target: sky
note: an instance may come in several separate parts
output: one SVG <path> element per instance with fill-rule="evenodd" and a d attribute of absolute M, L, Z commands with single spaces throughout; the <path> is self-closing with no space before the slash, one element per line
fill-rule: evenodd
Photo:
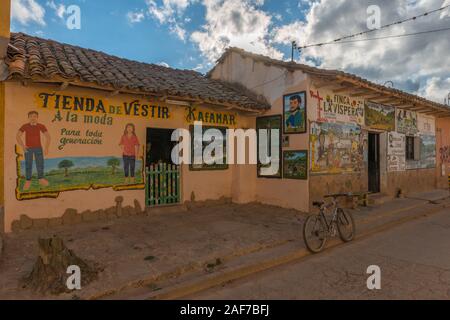
<path fill-rule="evenodd" d="M 158 64 L 180 69 L 190 69 L 205 73 L 210 70 L 227 47 L 234 46 L 282 60 L 289 60 L 291 56 L 291 42 L 295 40 L 300 45 L 304 45 L 333 40 L 342 36 L 369 30 L 370 23 L 377 20 L 382 25 L 407 18 L 449 5 L 450 0 L 126 0 L 12 0 L 11 30 L 105 52 L 114 55 L 134 60 Z M 442 103 L 450 93 L 450 30 L 408 37 L 348 43 L 304 49 L 294 57 L 297 62 L 328 69 L 337 69 L 356 74 L 380 84 L 392 81 L 396 88 Z M 412 33 L 446 28 L 450 27 L 450 9 L 429 15 L 429 16 L 356 38 L 379 37 Z M 74 13 L 73 6 L 80 8 L 80 29 L 68 28 L 67 21 L 73 22 Z M 369 6 L 376 5 L 380 11 L 370 11 Z"/>

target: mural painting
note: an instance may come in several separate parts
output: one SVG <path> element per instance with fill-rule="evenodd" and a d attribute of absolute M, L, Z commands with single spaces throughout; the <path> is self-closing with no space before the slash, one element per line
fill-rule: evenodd
<path fill-rule="evenodd" d="M 436 136 L 432 135 L 421 134 L 419 138 L 420 140 L 420 159 L 415 161 L 407 161 L 407 169 L 428 169 L 436 167 Z"/>
<path fill-rule="evenodd" d="M 169 107 L 142 104 L 137 100 L 119 105 L 114 105 L 101 98 L 85 97 L 67 94 L 60 94 L 41 92 L 35 96 L 36 105 L 31 107 L 23 116 L 23 123 L 18 127 L 16 136 L 17 144 L 15 148 L 17 171 L 16 199 L 23 200 L 42 198 L 57 198 L 61 192 L 107 188 L 118 190 L 144 189 L 144 148 L 139 140 L 135 124 L 131 122 L 127 123 L 125 118 L 170 119 Z"/>
<path fill-rule="evenodd" d="M 435 135 L 436 133 L 436 122 L 434 117 L 421 114 L 418 114 L 417 120 L 418 126 L 418 131 L 422 134 L 431 135 Z"/>
<path fill-rule="evenodd" d="M 258 156 L 257 173 L 258 178 L 282 178 L 282 174 L 281 155 L 281 148 L 282 140 L 281 136 L 282 124 L 282 117 L 279 115 L 274 116 L 258 117 L 256 120 L 256 126 L 257 132 L 261 132 L 258 130 L 268 130 L 268 141 L 261 141 L 259 134 L 258 135 L 258 143 L 257 147 L 259 156 L 260 148 L 268 151 L 270 157 L 273 157 L 272 162 L 274 163 L 278 162 L 278 171 L 271 175 L 267 175 L 263 174 L 263 168 L 269 168 L 272 166 L 269 164 L 265 165 L 259 162 L 260 158 Z M 271 130 L 278 130 L 279 134 L 279 141 L 272 141 L 272 137 Z M 273 144 L 279 150 L 277 158 L 276 156 L 270 154 Z"/>
<path fill-rule="evenodd" d="M 444 146 L 439 149 L 440 162 L 443 164 L 448 163 L 450 163 L 450 146 Z"/>
<path fill-rule="evenodd" d="M 319 122 L 342 123 L 351 123 L 359 125 L 364 125 L 365 121 L 364 117 L 365 113 L 364 100 L 348 97 L 350 96 L 335 94 L 323 94 L 318 91 L 310 91 L 310 97 L 317 102 L 316 107 L 316 112 L 314 113 L 315 121 Z"/>
<path fill-rule="evenodd" d="M 395 131 L 395 108 L 375 103 L 370 102 L 366 102 L 365 109 L 365 124 L 368 128 L 378 130 L 391 131 Z"/>
<path fill-rule="evenodd" d="M 436 137 L 433 135 L 427 135 L 423 134 L 419 137 L 421 137 L 420 160 L 420 167 L 423 168 L 435 168 L 436 166 Z"/>
<path fill-rule="evenodd" d="M 300 93 L 295 93 L 284 96 L 283 101 L 284 104 L 283 109 L 284 134 L 298 134 L 307 132 L 306 105 L 306 92 L 298 92 Z"/>
<path fill-rule="evenodd" d="M 389 132 L 388 137 L 387 162 L 387 169 L 389 172 L 402 171 L 406 171 L 406 137 L 404 134 L 400 134 L 396 132 Z"/>
<path fill-rule="evenodd" d="M 310 146 L 311 150 L 311 172 L 317 174 L 334 174 L 360 172 L 364 167 L 364 151 L 366 148 L 367 140 L 361 130 L 360 126 L 353 124 L 347 124 L 325 123 L 313 122 L 311 125 Z"/>
<path fill-rule="evenodd" d="M 402 133 L 408 135 L 414 135 L 418 133 L 418 124 L 417 113 L 415 112 L 405 110 L 397 109 L 396 114 L 396 122 L 397 132 Z"/>
<path fill-rule="evenodd" d="M 308 180 L 308 151 L 304 150 L 302 151 L 284 151 L 283 162 L 283 178 L 287 179 Z"/>

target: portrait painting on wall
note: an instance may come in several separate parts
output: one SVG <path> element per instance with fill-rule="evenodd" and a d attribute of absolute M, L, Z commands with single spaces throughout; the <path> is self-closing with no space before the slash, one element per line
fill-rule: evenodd
<path fill-rule="evenodd" d="M 306 92 L 301 92 L 285 95 L 283 99 L 283 120 L 284 134 L 299 134 L 307 132 L 306 105 Z"/>

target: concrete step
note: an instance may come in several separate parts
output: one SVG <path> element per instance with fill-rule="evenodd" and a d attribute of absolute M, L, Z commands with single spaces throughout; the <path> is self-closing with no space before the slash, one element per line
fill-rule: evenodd
<path fill-rule="evenodd" d="M 393 197 L 382 193 L 377 193 L 379 194 L 369 194 L 368 199 L 369 205 L 373 205 L 377 206 L 378 205 L 382 205 L 388 202 L 393 200 Z"/>

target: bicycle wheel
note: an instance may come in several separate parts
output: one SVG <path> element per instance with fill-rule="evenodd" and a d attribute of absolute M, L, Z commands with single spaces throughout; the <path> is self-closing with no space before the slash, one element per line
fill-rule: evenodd
<path fill-rule="evenodd" d="M 338 230 L 341 240 L 345 242 L 349 242 L 353 240 L 355 235 L 355 223 L 353 217 L 350 213 L 345 212 L 342 208 L 338 208 L 337 219 L 337 226 Z"/>
<path fill-rule="evenodd" d="M 318 215 L 310 215 L 306 220 L 303 226 L 303 235 L 305 243 L 307 249 L 313 253 L 318 253 L 322 251 L 325 245 L 327 238 L 326 234 L 327 230 L 326 224 L 322 216 Z"/>

